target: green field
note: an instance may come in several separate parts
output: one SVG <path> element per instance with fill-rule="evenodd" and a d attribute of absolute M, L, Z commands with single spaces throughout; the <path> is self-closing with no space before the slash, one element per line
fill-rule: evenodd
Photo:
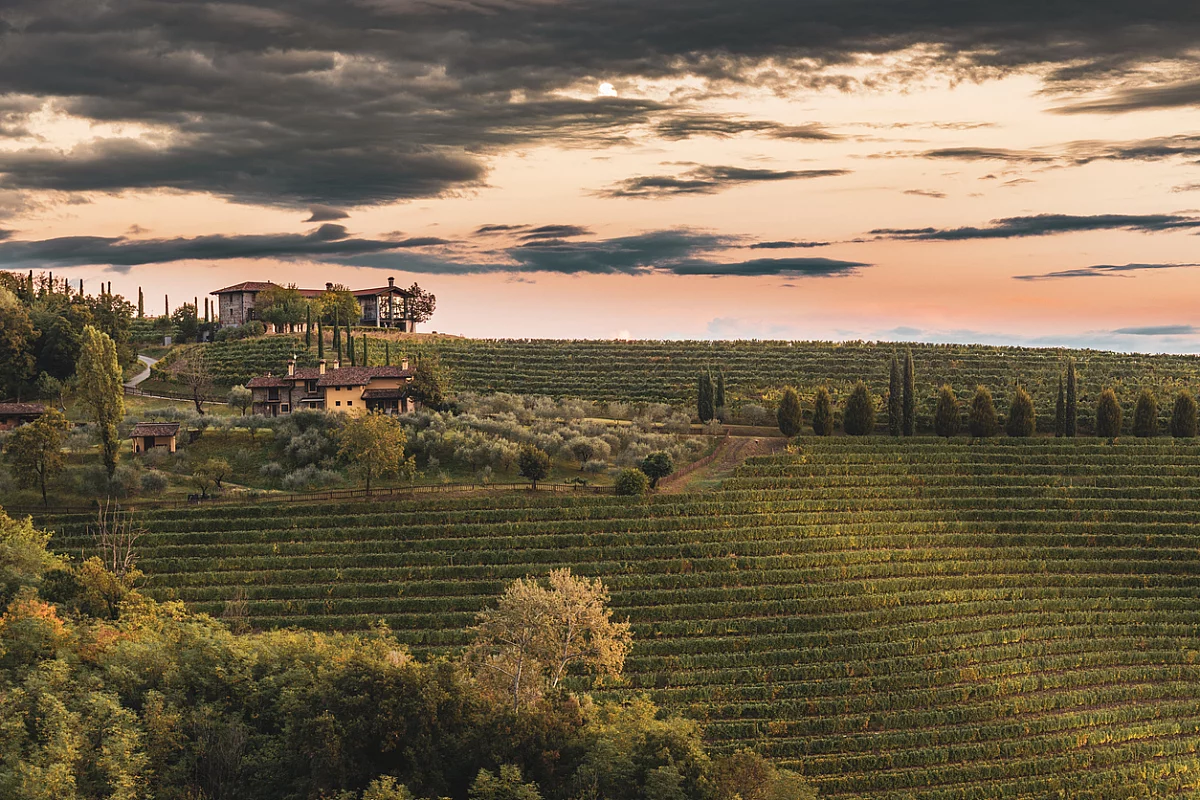
<path fill-rule="evenodd" d="M 665 706 L 701 720 L 717 749 L 750 745 L 812 778 L 824 797 L 940 799 L 1189 796 L 1200 789 L 1200 443 L 995 440 L 986 442 L 838 438 L 802 441 L 803 452 L 752 460 L 714 493 L 649 498 L 484 496 L 378 504 L 211 508 L 145 513 L 141 566 L 154 596 L 180 598 L 196 609 L 220 615 L 228 598 L 246 592 L 252 625 L 352 629 L 383 620 L 420 655 L 460 646 L 475 614 L 513 578 L 564 566 L 605 579 L 618 615 L 634 622 L 635 644 L 621 692 L 645 691 Z M 85 546 L 83 519 L 47 518 L 60 550 L 77 554 Z"/>

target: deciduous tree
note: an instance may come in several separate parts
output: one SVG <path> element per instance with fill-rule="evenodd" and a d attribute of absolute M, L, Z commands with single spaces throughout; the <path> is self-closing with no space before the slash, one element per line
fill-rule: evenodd
<path fill-rule="evenodd" d="M 650 488 L 656 488 L 659 480 L 668 476 L 674 471 L 675 467 L 672 459 L 669 453 L 659 451 L 647 455 L 639 464 L 639 468 L 650 480 Z"/>
<path fill-rule="evenodd" d="M 351 419 L 340 431 L 338 455 L 348 465 L 350 470 L 364 478 L 366 491 L 370 491 L 372 479 L 398 477 L 415 472 L 415 462 L 411 459 L 405 459 L 406 436 L 402 425 L 394 418 L 378 412 L 371 412 Z"/>
<path fill-rule="evenodd" d="M 253 391 L 241 384 L 232 387 L 228 395 L 227 400 L 228 404 L 232 407 L 238 408 L 243 416 L 246 414 L 247 410 L 253 403 Z"/>
<path fill-rule="evenodd" d="M 407 290 L 411 296 L 406 300 L 408 307 L 408 316 L 416 323 L 423 323 L 429 320 L 435 312 L 436 306 L 436 296 L 421 289 L 415 281 Z"/>
<path fill-rule="evenodd" d="M 4 452 L 16 483 L 23 488 L 39 488 L 42 496 L 44 505 L 48 505 L 47 485 L 62 472 L 64 465 L 62 450 L 71 426 L 66 416 L 56 409 L 50 409 L 33 421 L 17 428 L 11 433 L 4 447 Z"/>
<path fill-rule="evenodd" d="M 124 390 L 121 370 L 113 341 L 104 333 L 91 326 L 84 328 L 83 342 L 77 367 L 78 395 L 81 402 L 87 407 L 101 437 L 103 462 L 110 478 L 114 475 L 119 444 L 118 426 L 124 416 Z"/>
<path fill-rule="evenodd" d="M 624 469 L 618 475 L 614 483 L 615 494 L 622 496 L 641 496 L 646 494 L 650 487 L 649 477 L 639 469 Z"/>
<path fill-rule="evenodd" d="M 450 391 L 450 383 L 449 378 L 437 355 L 432 353 L 423 355 L 415 364 L 412 381 L 409 385 L 409 392 L 414 397 L 425 407 L 435 410 L 440 409 L 445 403 L 446 394 Z"/>
<path fill-rule="evenodd" d="M 23 386 L 32 378 L 35 366 L 33 350 L 36 333 L 30 317 L 23 305 L 14 294 L 7 289 L 0 287 L 0 397 L 20 397 Z"/>
<path fill-rule="evenodd" d="M 549 474 L 551 463 L 549 455 L 543 450 L 533 445 L 525 445 L 520 451 L 518 458 L 518 467 L 521 475 L 531 481 L 532 488 L 536 489 L 538 481 L 544 480 Z"/>
<path fill-rule="evenodd" d="M 197 345 L 190 348 L 176 364 L 175 371 L 177 379 L 188 388 L 197 414 L 202 416 L 206 413 L 202 405 L 208 398 L 213 389 L 214 381 L 204 345 Z"/>

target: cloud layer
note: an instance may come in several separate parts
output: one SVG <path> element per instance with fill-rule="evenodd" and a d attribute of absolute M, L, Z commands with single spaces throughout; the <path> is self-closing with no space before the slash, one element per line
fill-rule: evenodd
<path fill-rule="evenodd" d="M 639 176 L 623 180 L 597 193 L 601 197 L 615 198 L 662 199 L 680 195 L 710 195 L 738 186 L 755 183 L 834 177 L 850 174 L 850 170 L 840 169 L 793 170 L 777 170 L 714 165 L 697 167 L 676 176 L 661 175 Z"/>

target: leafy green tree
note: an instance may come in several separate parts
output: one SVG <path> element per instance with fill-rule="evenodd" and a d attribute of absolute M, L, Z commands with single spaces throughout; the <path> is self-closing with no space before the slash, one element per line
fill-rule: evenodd
<path fill-rule="evenodd" d="M 400 422 L 391 416 L 376 412 L 372 412 L 354 417 L 344 425 L 338 437 L 339 444 L 338 455 L 348 466 L 350 470 L 365 479 L 365 489 L 370 492 L 372 478 L 394 478 L 406 474 L 411 475 L 415 470 L 415 462 L 411 459 L 405 460 L 406 435 Z"/>
<path fill-rule="evenodd" d="M 869 392 L 868 387 L 860 381 L 853 386 L 846 404 L 843 421 L 844 430 L 848 435 L 865 436 L 873 433 L 875 422 L 875 403 Z"/>
<path fill-rule="evenodd" d="M 1066 403 L 1064 385 L 1061 374 L 1059 379 L 1054 432 L 1056 438 L 1063 438 L 1066 434 Z"/>
<path fill-rule="evenodd" d="M 619 473 L 614 483 L 615 494 L 623 496 L 643 496 L 649 491 L 650 483 L 648 476 L 639 469 L 625 469 Z"/>
<path fill-rule="evenodd" d="M 1097 403 L 1096 418 L 1096 435 L 1102 438 L 1114 439 L 1120 436 L 1122 421 L 1122 409 L 1112 389 L 1107 388 L 1102 391 Z"/>
<path fill-rule="evenodd" d="M 422 323 L 428 321 L 434 313 L 436 308 L 436 296 L 423 290 L 415 281 L 407 290 L 411 296 L 406 301 L 408 316 L 416 323 Z"/>
<path fill-rule="evenodd" d="M 710 371 L 705 371 L 698 377 L 697 411 L 698 417 L 701 423 L 707 423 L 715 417 L 715 388 Z"/>
<path fill-rule="evenodd" d="M 941 387 L 935 409 L 934 426 L 936 435 L 948 438 L 955 436 L 958 432 L 960 421 L 960 413 L 958 400 L 952 388 L 948 384 Z"/>
<path fill-rule="evenodd" d="M 62 450 L 71 427 L 67 417 L 58 410 L 50 409 L 33 421 L 17 428 L 11 433 L 4 447 L 4 452 L 16 483 L 23 488 L 40 488 L 44 506 L 48 504 L 47 485 L 62 472 L 64 465 Z"/>
<path fill-rule="evenodd" d="M 171 314 L 171 320 L 178 342 L 194 342 L 198 340 L 200 329 L 196 306 L 185 302 Z"/>
<path fill-rule="evenodd" d="M 1135 437 L 1146 438 L 1156 436 L 1158 432 L 1158 404 L 1155 395 L 1148 389 L 1143 389 L 1140 393 L 1136 402 L 1133 423 L 1133 433 Z"/>
<path fill-rule="evenodd" d="M 286 286 L 271 286 L 257 294 L 255 301 L 255 307 L 261 320 L 266 323 L 273 325 L 278 332 L 291 331 L 304 320 L 308 304 L 294 284 Z"/>
<path fill-rule="evenodd" d="M 0 397 L 20 396 L 23 386 L 33 377 L 35 365 L 33 350 L 36 333 L 29 315 L 19 299 L 7 289 L 0 287 Z"/>
<path fill-rule="evenodd" d="M 531 481 L 532 488 L 536 490 L 537 482 L 543 480 L 550 474 L 551 461 L 549 455 L 543 450 L 533 445 L 525 445 L 520 451 L 518 457 L 518 467 L 521 475 Z"/>
<path fill-rule="evenodd" d="M 893 353 L 890 368 L 888 399 L 888 424 L 889 434 L 895 437 L 901 436 L 903 432 L 903 380 L 902 371 L 897 355 Z"/>
<path fill-rule="evenodd" d="M 342 284 L 334 284 L 331 290 L 322 293 L 316 302 L 319 307 L 321 321 L 335 326 L 356 323 L 361 319 L 361 305 L 350 290 Z"/>
<path fill-rule="evenodd" d="M 674 471 L 675 465 L 669 453 L 659 451 L 647 455 L 639 464 L 639 468 L 650 480 L 650 488 L 656 488 L 659 481 L 668 476 Z"/>
<path fill-rule="evenodd" d="M 227 399 L 228 404 L 232 407 L 238 408 L 243 416 L 246 414 L 247 410 L 253 404 L 253 392 L 244 385 L 234 385 L 230 390 Z"/>
<path fill-rule="evenodd" d="M 1174 405 L 1171 423 L 1172 436 L 1179 438 L 1193 438 L 1197 436 L 1198 428 L 1198 419 L 1197 402 L 1191 392 L 1185 388 L 1179 392 Z"/>
<path fill-rule="evenodd" d="M 1031 437 L 1035 435 L 1036 429 L 1036 414 L 1032 398 L 1024 387 L 1018 386 L 1014 394 L 1010 407 L 1006 424 L 1006 434 L 1011 437 Z"/>
<path fill-rule="evenodd" d="M 88 409 L 100 435 L 102 448 L 103 463 L 110 478 L 114 475 L 119 444 L 118 424 L 123 420 L 125 409 L 121 367 L 118 362 L 115 345 L 109 336 L 91 326 L 84 328 L 83 343 L 76 370 L 78 383 L 78 395 L 81 403 Z"/>
<path fill-rule="evenodd" d="M 422 356 L 416 363 L 413 373 L 413 379 L 409 386 L 409 393 L 414 397 L 425 407 L 436 410 L 442 408 L 445 403 L 445 398 L 450 389 L 449 377 L 443 367 L 437 354 L 431 353 Z"/>
<path fill-rule="evenodd" d="M 907 349 L 904 367 L 903 416 L 903 435 L 908 436 L 914 436 L 916 432 L 916 404 L 915 367 L 911 349 Z"/>
<path fill-rule="evenodd" d="M 543 800 L 536 784 L 523 782 L 520 768 L 510 764 L 505 764 L 500 767 L 497 775 L 486 769 L 481 769 L 472 785 L 468 796 L 469 800 Z"/>
<path fill-rule="evenodd" d="M 799 396 L 795 388 L 789 386 L 784 389 L 777 412 L 777 422 L 781 433 L 788 437 L 796 436 L 802 428 L 802 410 Z"/>
<path fill-rule="evenodd" d="M 818 388 L 814 403 L 813 424 L 814 434 L 818 436 L 831 436 L 834 431 L 835 423 L 832 405 L 832 399 L 830 393 L 826 387 L 822 386 Z"/>
<path fill-rule="evenodd" d="M 1066 402 L 1064 428 L 1064 436 L 1070 438 L 1076 437 L 1077 431 L 1078 407 L 1076 366 L 1073 359 L 1069 359 L 1067 369 Z"/>
<path fill-rule="evenodd" d="M 985 438 L 994 436 L 1000 431 L 992 394 L 986 387 L 978 385 L 969 407 L 968 420 L 968 429 L 971 436 L 975 438 Z"/>

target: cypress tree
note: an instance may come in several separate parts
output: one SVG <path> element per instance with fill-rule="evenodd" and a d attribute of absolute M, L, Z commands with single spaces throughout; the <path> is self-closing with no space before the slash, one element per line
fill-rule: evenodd
<path fill-rule="evenodd" d="M 701 374 L 698 380 L 697 412 L 700 423 L 706 423 L 712 420 L 715 415 L 714 396 L 715 390 L 711 374 L 706 371 Z"/>
<path fill-rule="evenodd" d="M 1105 388 L 1101 394 L 1097 404 L 1096 417 L 1096 435 L 1102 438 L 1115 439 L 1120 435 L 1122 422 L 1122 410 L 1112 388 Z"/>
<path fill-rule="evenodd" d="M 1077 399 L 1077 380 L 1074 359 L 1068 360 L 1066 395 L 1066 407 L 1064 431 L 1064 437 L 1075 437 L 1077 432 L 1077 420 L 1078 416 Z"/>
<path fill-rule="evenodd" d="M 907 352 L 904 368 L 903 413 L 903 433 L 906 437 L 915 435 L 916 431 L 915 366 L 910 348 Z"/>
<path fill-rule="evenodd" d="M 391 365 L 390 354 L 390 341 L 385 339 L 385 357 L 384 361 L 385 365 L 389 366 Z"/>
<path fill-rule="evenodd" d="M 346 325 L 346 339 L 348 351 L 348 356 L 351 366 L 358 366 L 356 358 L 356 354 L 355 341 L 350 328 L 349 324 Z"/>
<path fill-rule="evenodd" d="M 859 381 L 855 384 L 847 401 L 844 413 L 843 426 L 847 435 L 864 436 L 872 434 L 874 430 L 875 414 L 874 402 L 867 387 L 863 382 Z"/>
<path fill-rule="evenodd" d="M 902 372 L 897 355 L 893 353 L 890 370 L 888 401 L 888 427 L 890 435 L 896 437 L 901 436 L 903 432 L 903 411 L 904 405 Z"/>
<path fill-rule="evenodd" d="M 306 305 L 305 343 L 305 349 L 311 351 L 312 339 L 312 318 L 311 305 Z"/>
<path fill-rule="evenodd" d="M 1056 406 L 1055 425 L 1054 431 L 1056 438 L 1061 438 L 1065 436 L 1066 426 L 1066 406 L 1064 386 L 1062 375 L 1060 373 Z"/>
<path fill-rule="evenodd" d="M 1011 403 L 1006 426 L 1006 431 L 1009 437 L 1030 437 L 1034 435 L 1036 430 L 1036 413 L 1032 399 L 1028 392 L 1022 387 L 1018 386 Z"/>
<path fill-rule="evenodd" d="M 370 365 L 367 335 L 364 333 L 362 343 L 362 360 L 363 366 L 370 366 Z"/>
<path fill-rule="evenodd" d="M 317 328 L 318 358 L 322 360 L 325 356 L 325 351 L 323 331 L 323 322 L 318 317 Z"/>
<path fill-rule="evenodd" d="M 144 318 L 144 296 L 141 287 L 139 287 L 138 292 L 138 313 L 137 315 L 139 319 Z M 82 295 L 82 288 L 81 293 Z"/>
<path fill-rule="evenodd" d="M 1133 433 L 1136 437 L 1145 438 L 1156 436 L 1158 431 L 1158 406 L 1156 398 L 1149 389 L 1143 389 L 1137 399 L 1135 409 L 1133 427 Z"/>
<path fill-rule="evenodd" d="M 341 330 L 339 322 L 337 320 L 337 313 L 335 309 L 335 319 L 333 333 L 333 345 L 339 365 L 342 358 Z"/>
<path fill-rule="evenodd" d="M 777 420 L 779 429 L 785 436 L 790 437 L 796 436 L 800 432 L 802 424 L 802 410 L 799 397 L 794 387 L 788 386 L 784 391 L 777 413 Z"/>
<path fill-rule="evenodd" d="M 715 385 L 714 404 L 714 408 L 719 416 L 726 408 L 726 398 L 725 381 L 723 371 L 719 371 L 717 377 Z"/>
<path fill-rule="evenodd" d="M 975 438 L 986 438 L 996 435 L 999 429 L 996 412 L 992 395 L 986 387 L 978 385 L 970 405 L 968 420 L 968 427 L 970 435 Z"/>
<path fill-rule="evenodd" d="M 826 387 L 822 386 L 818 390 L 814 403 L 813 426 L 814 434 L 818 436 L 829 436 L 833 434 L 834 428 L 834 418 L 831 395 Z"/>
<path fill-rule="evenodd" d="M 959 406 L 957 398 L 952 388 L 947 384 L 941 387 L 935 411 L 934 426 L 936 435 L 949 438 L 957 434 L 959 426 Z"/>
<path fill-rule="evenodd" d="M 1171 431 L 1173 436 L 1179 438 L 1193 438 L 1197 436 L 1198 428 L 1198 418 L 1197 403 L 1191 392 L 1186 388 L 1181 390 L 1175 401 L 1171 424 Z"/>

